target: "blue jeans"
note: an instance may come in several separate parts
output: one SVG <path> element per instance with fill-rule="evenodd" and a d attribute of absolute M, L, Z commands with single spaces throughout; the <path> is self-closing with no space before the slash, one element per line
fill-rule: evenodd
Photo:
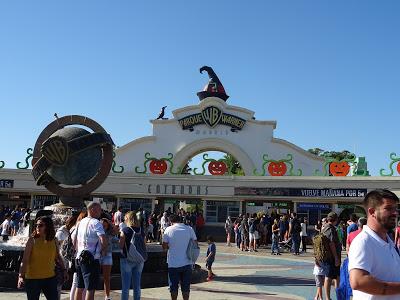
<path fill-rule="evenodd" d="M 178 286 L 180 282 L 182 293 L 189 293 L 190 291 L 190 286 L 192 271 L 192 267 L 191 265 L 188 265 L 177 268 L 168 268 L 168 277 L 170 293 L 178 293 Z"/>
<path fill-rule="evenodd" d="M 296 234 L 292 234 L 292 252 L 297 254 L 298 252 L 299 254 L 300 243 L 301 239 L 300 238 L 300 234 L 298 233 L 294 233 Z"/>
<path fill-rule="evenodd" d="M 144 264 L 145 263 L 137 264 L 133 264 L 128 262 L 126 258 L 121 258 L 120 261 L 121 277 L 122 283 L 122 287 L 121 300 L 129 300 L 129 291 L 132 284 L 133 290 L 134 300 L 139 300 L 141 297 L 141 276 Z"/>
<path fill-rule="evenodd" d="M 279 253 L 279 249 L 278 238 L 279 238 L 277 234 L 273 234 L 272 237 L 272 245 L 271 252 L 274 253 Z"/>

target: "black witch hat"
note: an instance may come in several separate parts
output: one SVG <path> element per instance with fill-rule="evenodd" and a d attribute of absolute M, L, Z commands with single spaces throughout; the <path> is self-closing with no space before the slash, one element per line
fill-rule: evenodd
<path fill-rule="evenodd" d="M 225 101 L 230 97 L 227 95 L 223 86 L 217 75 L 215 73 L 212 68 L 207 66 L 204 66 L 200 68 L 200 73 L 204 72 L 205 70 L 208 74 L 210 79 L 209 80 L 208 84 L 204 87 L 203 91 L 197 93 L 198 97 L 199 97 L 200 101 L 203 100 L 208 97 L 217 97 Z"/>

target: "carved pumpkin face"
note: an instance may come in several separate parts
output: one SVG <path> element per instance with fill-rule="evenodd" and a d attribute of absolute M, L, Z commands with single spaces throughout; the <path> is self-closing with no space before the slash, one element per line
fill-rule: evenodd
<path fill-rule="evenodd" d="M 331 174 L 334 176 L 347 176 L 350 170 L 350 166 L 347 162 L 343 161 L 345 162 L 334 162 L 330 163 L 329 169 Z"/>
<path fill-rule="evenodd" d="M 227 167 L 225 163 L 220 161 L 213 161 L 209 163 L 208 168 L 209 171 L 211 175 L 224 175 L 227 171 Z"/>
<path fill-rule="evenodd" d="M 283 162 L 270 162 L 268 166 L 268 172 L 269 172 L 271 176 L 283 176 L 287 171 L 287 167 L 285 163 Z"/>
<path fill-rule="evenodd" d="M 167 168 L 167 164 L 165 160 L 152 160 L 150 163 L 149 168 L 150 166 L 150 172 L 154 174 L 163 174 L 166 172 Z"/>
<path fill-rule="evenodd" d="M 397 170 L 400 175 L 400 161 L 397 165 Z"/>

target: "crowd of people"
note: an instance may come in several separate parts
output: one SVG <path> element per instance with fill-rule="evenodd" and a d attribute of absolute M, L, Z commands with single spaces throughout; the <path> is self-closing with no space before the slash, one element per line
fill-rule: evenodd
<path fill-rule="evenodd" d="M 27 223 L 31 211 L 29 208 L 25 208 L 17 206 L 13 209 L 8 206 L 1 205 L 0 210 L 0 228 L 1 234 L 3 241 L 7 241 L 10 236 L 16 236 L 20 229 L 25 227 Z"/>
<path fill-rule="evenodd" d="M 43 216 L 35 221 L 33 233 L 27 241 L 19 273 L 18 287 L 25 285 L 28 299 L 39 299 L 40 293 L 44 294 L 47 299 L 59 299 L 62 286 L 68 276 L 68 269 L 73 276 L 70 300 L 93 299 L 101 271 L 103 276 L 105 299 L 110 299 L 110 275 L 113 262 L 113 243 L 118 245 L 120 256 L 120 268 L 122 287 L 121 299 L 128 299 L 129 291 L 132 285 L 135 300 L 141 298 L 140 286 L 142 269 L 147 258 L 146 241 L 159 242 L 167 252 L 168 274 L 171 299 L 177 299 L 179 283 L 181 287 L 183 299 L 189 299 L 190 283 L 193 261 L 187 253 L 189 245 L 193 244 L 193 249 L 197 247 L 197 241 L 202 232 L 204 221 L 202 213 L 188 213 L 181 209 L 172 214 L 170 209 L 160 214 L 147 214 L 144 210 L 124 212 L 120 209 L 112 214 L 102 211 L 99 203 L 91 202 L 84 211 L 69 217 L 63 226 L 56 230 L 51 217 Z M 331 299 L 331 286 L 335 286 L 337 299 L 390 299 L 398 299 L 400 292 L 400 225 L 396 228 L 399 199 L 395 194 L 387 190 L 375 190 L 368 193 L 363 201 L 367 218 L 351 215 L 350 220 L 340 220 L 336 212 L 331 212 L 315 226 L 311 241 L 307 218 L 298 218 L 294 211 L 290 215 L 244 214 L 233 220 L 229 216 L 225 223 L 228 247 L 235 239 L 235 245 L 242 251 L 256 252 L 261 247 L 271 246 L 271 254 L 278 255 L 286 246 L 295 256 L 307 251 L 307 242 L 312 241 L 315 261 L 313 271 L 316 287 L 315 300 Z M 208 280 L 212 280 L 215 275 L 212 270 L 216 254 L 216 247 L 213 236 L 207 236 L 208 247 L 206 258 L 206 267 L 208 271 Z M 6 212 L 2 224 L 11 223 L 11 214 Z"/>
<path fill-rule="evenodd" d="M 35 220 L 33 231 L 26 244 L 24 253 L 19 272 L 17 287 L 21 288 L 25 286 L 28 300 L 38 300 L 42 292 L 48 300 L 60 299 L 62 286 L 72 273 L 72 286 L 70 292 L 70 300 L 92 300 L 101 275 L 104 282 L 104 295 L 106 300 L 110 299 L 110 284 L 111 270 L 113 263 L 113 245 L 117 245 L 120 264 L 121 286 L 121 300 L 129 299 L 129 291 L 132 287 L 135 300 L 141 299 L 141 274 L 147 257 L 146 242 L 157 242 L 168 251 L 167 259 L 171 298 L 176 300 L 178 293 L 178 285 L 181 284 L 183 298 L 188 300 L 190 289 L 190 278 L 194 262 L 189 259 L 186 252 L 190 241 L 197 246 L 197 236 L 201 234 L 205 222 L 201 213 L 188 213 L 181 209 L 173 214 L 170 208 L 160 215 L 154 213 L 147 216 L 144 210 L 122 212 L 122 207 L 113 213 L 103 211 L 99 203 L 91 202 L 86 209 L 69 217 L 60 228 L 56 229 L 51 216 L 41 216 Z M 210 235 L 209 242 L 214 245 L 208 253 L 207 266 L 210 272 L 209 280 L 213 277 L 211 266 L 215 257 L 215 245 Z M 4 214 L 5 221 L 9 219 L 9 214 Z"/>
<path fill-rule="evenodd" d="M 269 215 L 264 213 L 244 214 L 241 215 L 233 221 L 229 215 L 225 223 L 225 229 L 227 237 L 227 246 L 231 246 L 232 237 L 234 237 L 236 247 L 242 251 L 257 252 L 260 247 L 266 248 L 271 243 L 271 255 L 281 255 L 281 249 L 285 247 L 290 249 L 294 255 L 300 255 L 300 247 L 302 252 L 306 252 L 306 248 L 308 232 L 308 222 L 307 218 L 298 218 L 294 212 L 289 215 L 281 215 L 273 214 Z"/>

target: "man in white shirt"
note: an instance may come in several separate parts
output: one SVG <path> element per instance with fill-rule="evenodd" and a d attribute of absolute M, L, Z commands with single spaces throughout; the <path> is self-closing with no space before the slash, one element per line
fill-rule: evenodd
<path fill-rule="evenodd" d="M 116 212 L 114 214 L 114 225 L 117 226 L 121 226 L 119 225 L 123 222 L 122 213 L 122 209 L 123 209 L 121 205 Z"/>
<path fill-rule="evenodd" d="M 81 300 L 82 298 L 83 289 L 86 289 L 86 300 L 93 300 L 94 298 L 95 290 L 99 280 L 100 274 L 100 256 L 106 254 L 107 244 L 107 240 L 105 237 L 105 233 L 102 224 L 98 219 L 100 218 L 102 210 L 100 204 L 92 201 L 87 207 L 88 215 L 87 217 L 82 219 L 77 226 L 77 228 L 72 236 L 77 251 L 76 255 L 77 265 L 77 276 L 78 280 L 77 285 L 78 288 L 75 295 L 75 300 Z M 86 263 L 80 259 L 81 253 L 84 251 L 88 251 L 93 256 L 94 260 L 92 263 Z"/>
<path fill-rule="evenodd" d="M 178 295 L 178 284 L 181 283 L 182 296 L 184 300 L 188 300 L 190 292 L 190 285 L 192 269 L 192 262 L 187 256 L 186 252 L 189 242 L 191 239 L 197 243 L 197 239 L 192 227 L 182 224 L 180 216 L 173 215 L 169 217 L 172 225 L 165 229 L 163 237 L 163 249 L 168 249 L 167 258 L 168 267 L 169 287 L 172 300 L 176 300 Z"/>
<path fill-rule="evenodd" d="M 6 218 L 1 225 L 1 236 L 3 237 L 3 241 L 7 241 L 10 233 L 11 225 L 11 215 L 7 215 Z"/>
<path fill-rule="evenodd" d="M 368 193 L 364 200 L 364 206 L 367 212 L 367 223 L 353 241 L 349 251 L 349 261 L 350 283 L 353 290 L 353 300 L 367 300 L 369 299 L 378 300 L 400 299 L 400 257 L 393 242 L 390 238 L 387 233 L 396 226 L 397 210 L 399 199 L 395 194 L 387 190 L 375 190 Z"/>

